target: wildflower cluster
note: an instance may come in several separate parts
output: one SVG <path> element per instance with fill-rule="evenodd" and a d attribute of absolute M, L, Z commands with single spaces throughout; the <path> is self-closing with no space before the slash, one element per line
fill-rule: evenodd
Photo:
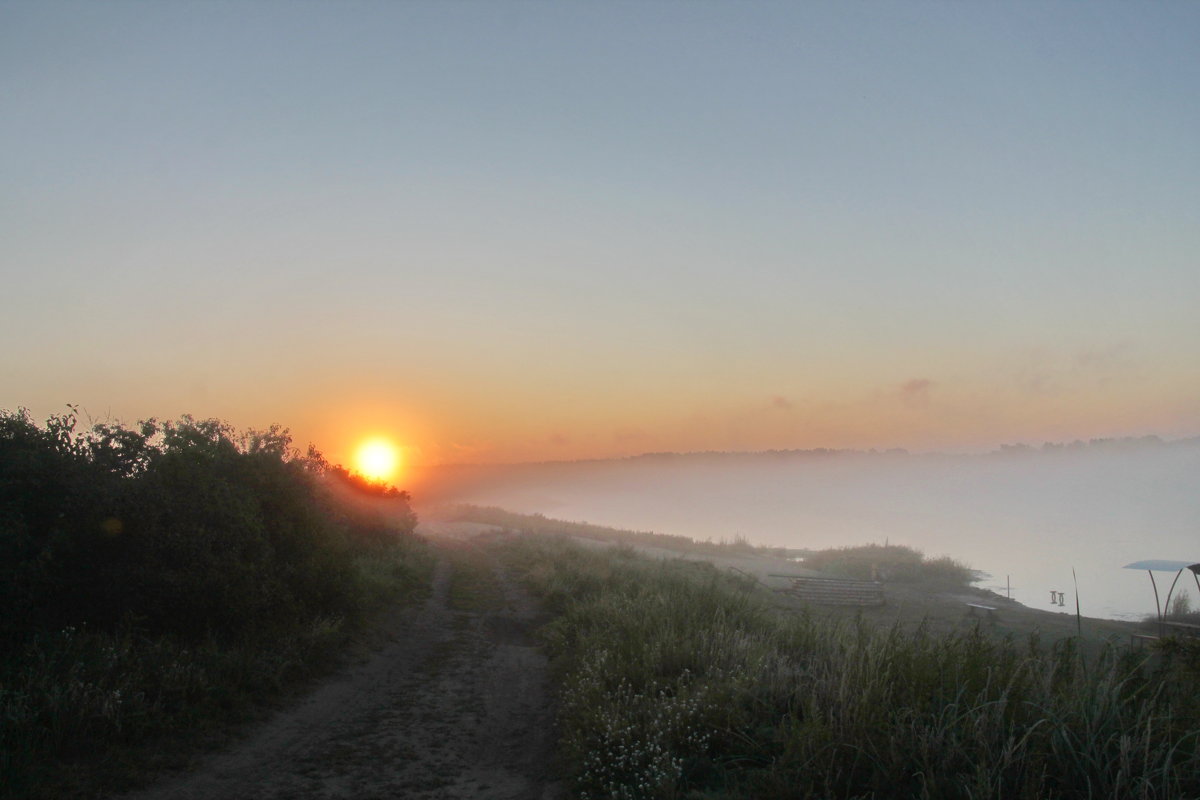
<path fill-rule="evenodd" d="M 708 720 L 715 708 L 706 699 L 706 688 L 692 680 L 691 672 L 638 689 L 623 677 L 612 683 L 611 652 L 601 649 L 568 678 L 561 695 L 560 711 L 567 733 L 566 746 L 580 757 L 581 771 L 577 779 L 580 797 L 584 800 L 612 799 L 631 800 L 672 795 L 679 782 L 686 759 L 705 755 L 712 734 Z"/>

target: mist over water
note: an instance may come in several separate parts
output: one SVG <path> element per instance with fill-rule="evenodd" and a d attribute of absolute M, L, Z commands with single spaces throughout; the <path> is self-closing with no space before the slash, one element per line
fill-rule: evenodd
<path fill-rule="evenodd" d="M 933 556 L 950 555 L 989 575 L 978 584 L 1004 593 L 1007 577 L 1015 600 L 1036 608 L 1074 612 L 1073 566 L 1084 616 L 1127 618 L 1155 613 L 1154 595 L 1146 572 L 1121 569 L 1127 562 L 1150 558 L 1200 560 L 1200 439 L 1177 442 L 1113 442 L 1053 450 L 1016 449 L 994 454 L 967 456 L 808 452 L 751 454 L 654 455 L 620 460 L 489 467 L 446 467 L 429 472 L 417 496 L 487 505 L 570 520 L 718 540 L 741 535 L 758 544 L 812 549 L 883 541 L 914 546 Z M 1200 603 L 1194 583 L 1186 572 L 1175 592 L 1187 592 L 1195 609 Z M 1066 593 L 1066 607 L 1051 606 L 1050 589 Z M 1157 574 L 1163 596 L 1174 574 Z"/>

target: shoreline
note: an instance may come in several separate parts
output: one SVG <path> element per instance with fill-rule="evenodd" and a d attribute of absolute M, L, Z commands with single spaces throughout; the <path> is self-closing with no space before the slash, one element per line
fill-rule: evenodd
<path fill-rule="evenodd" d="M 1029 606 L 982 586 L 950 586 L 932 582 L 884 582 L 884 606 L 874 607 L 810 605 L 775 591 L 780 606 L 830 619 L 852 619 L 859 617 L 879 625 L 898 625 L 909 630 L 922 626 L 929 630 L 944 633 L 963 632 L 978 625 L 995 636 L 1021 638 L 1037 636 L 1051 642 L 1079 635 L 1092 647 L 1116 640 L 1129 643 L 1132 636 L 1145 630 L 1145 621 L 1081 616 L 1078 627 L 1074 612 L 1050 611 Z M 719 569 L 750 575 L 767 588 L 777 590 L 788 587 L 788 578 L 771 577 L 780 574 L 815 577 L 820 573 L 802 568 L 793 560 L 760 552 L 734 552 L 718 553 L 695 549 L 663 547 L 565 532 L 561 534 L 587 548 L 629 547 L 647 557 L 657 559 L 679 559 L 711 563 Z M 488 523 L 429 519 L 418 524 L 418 533 L 462 539 L 518 535 L 515 528 Z M 984 615 L 972 614 L 971 603 L 983 600 L 997 609 Z"/>

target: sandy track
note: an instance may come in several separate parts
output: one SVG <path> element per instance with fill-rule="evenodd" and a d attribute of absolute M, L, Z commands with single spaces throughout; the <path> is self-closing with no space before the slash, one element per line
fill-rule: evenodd
<path fill-rule="evenodd" d="M 357 798 L 544 800 L 566 796 L 549 771 L 554 732 L 546 684 L 546 665 L 530 634 L 537 608 L 522 590 L 498 572 L 507 607 L 483 613 L 452 611 L 446 601 L 452 567 L 443 557 L 435 573 L 432 597 L 420 608 L 397 614 L 387 625 L 387 643 L 360 663 L 347 668 L 288 710 L 275 716 L 230 750 L 212 757 L 196 771 L 127 797 L 131 800 L 208 800 L 212 798 Z"/>

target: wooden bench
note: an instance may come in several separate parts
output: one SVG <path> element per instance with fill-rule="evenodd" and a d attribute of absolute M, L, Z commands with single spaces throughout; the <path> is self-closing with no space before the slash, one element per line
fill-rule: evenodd
<path fill-rule="evenodd" d="M 1192 636 L 1200 636 L 1200 625 L 1187 623 L 1163 620 L 1161 624 L 1166 630 L 1169 635 L 1173 634 L 1177 635 Z"/>
<path fill-rule="evenodd" d="M 966 603 L 968 610 L 968 615 L 976 617 L 977 611 L 985 611 L 988 619 L 994 619 L 995 615 L 996 607 L 974 603 Z"/>
<path fill-rule="evenodd" d="M 799 577 L 794 577 L 790 587 L 779 591 L 810 603 L 824 605 L 870 606 L 884 605 L 883 586 L 880 582 L 842 579 Z"/>

